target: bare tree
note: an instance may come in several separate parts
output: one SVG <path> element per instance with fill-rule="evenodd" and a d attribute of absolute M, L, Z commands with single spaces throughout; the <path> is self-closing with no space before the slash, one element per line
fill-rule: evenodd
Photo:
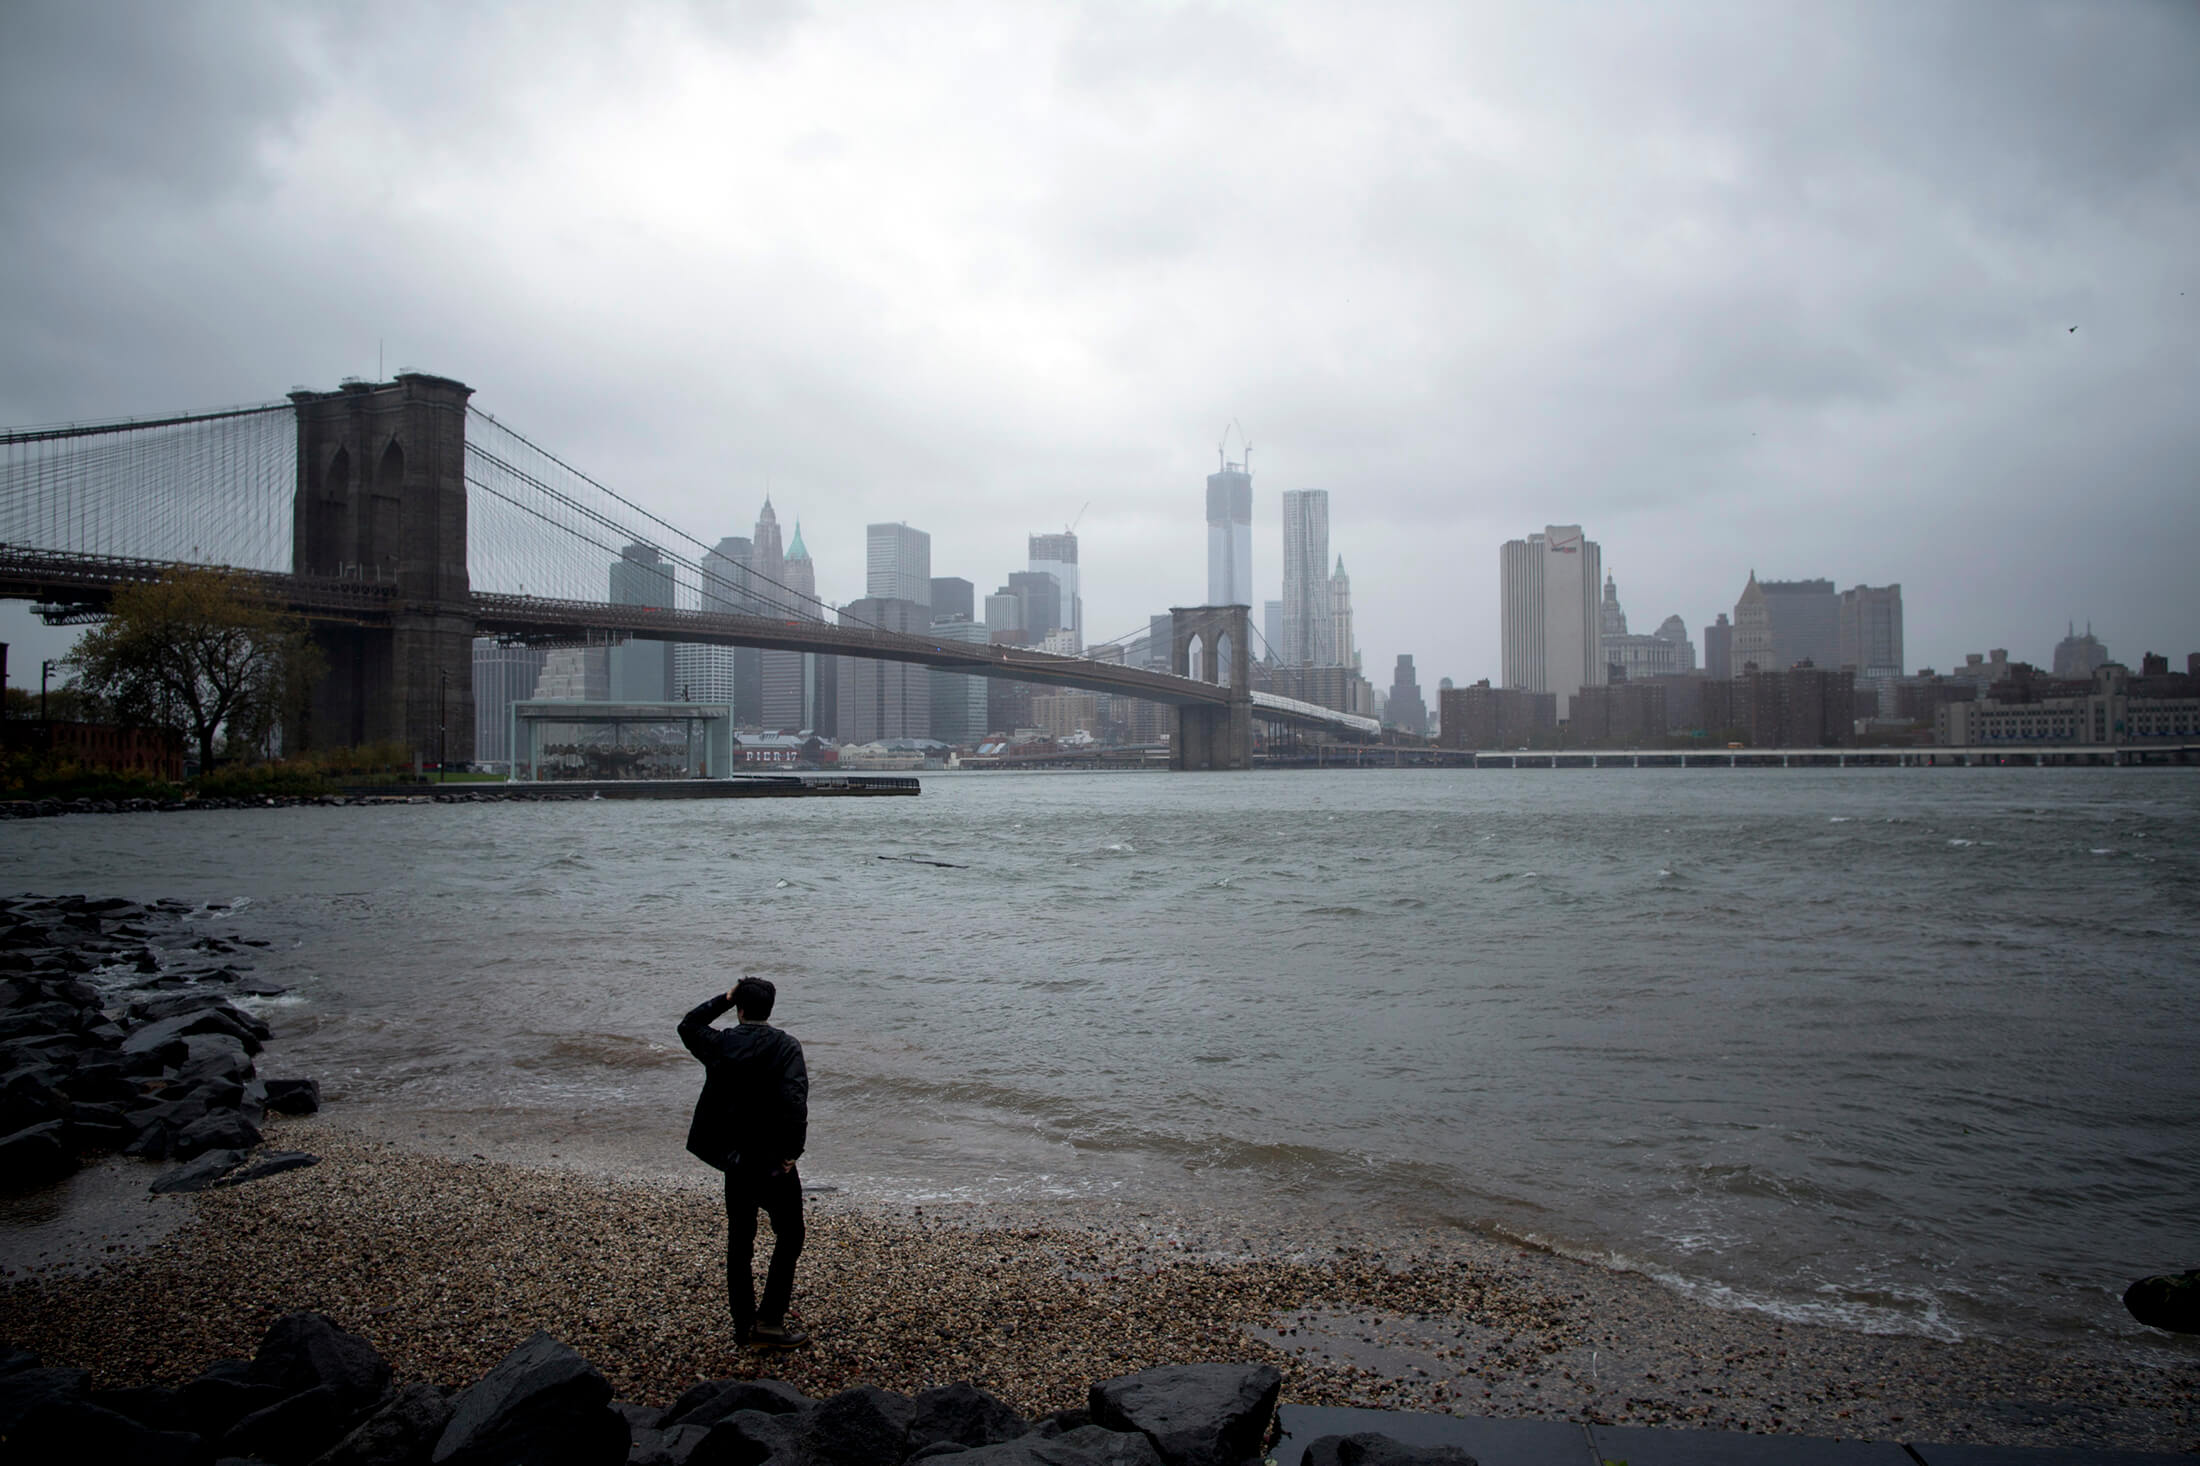
<path fill-rule="evenodd" d="M 175 729 L 196 741 L 201 771 L 212 770 L 216 736 L 227 729 L 234 747 L 262 740 L 310 683 L 319 661 L 300 621 L 255 595 L 241 576 L 222 570 L 178 569 L 154 583 L 117 589 L 108 619 L 82 636 L 70 656 L 87 694 L 105 706 L 118 722 Z"/>

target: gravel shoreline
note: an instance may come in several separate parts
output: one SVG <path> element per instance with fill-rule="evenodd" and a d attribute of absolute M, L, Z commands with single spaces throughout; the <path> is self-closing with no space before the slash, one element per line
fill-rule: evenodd
<path fill-rule="evenodd" d="M 1253 1358 L 1283 1369 L 1285 1401 L 1899 1440 L 2200 1450 L 2200 1351 L 2177 1339 L 2112 1360 L 2072 1359 L 2045 1347 L 1860 1335 L 1701 1307 L 1640 1278 L 1476 1238 L 1303 1237 L 1244 1223 L 1155 1212 L 1105 1216 L 1079 1207 L 887 1208 L 813 1195 L 795 1312 L 817 1341 L 792 1355 L 735 1349 L 723 1302 L 723 1209 L 714 1190 L 419 1153 L 354 1133 L 325 1117 L 274 1120 L 269 1142 L 320 1154 L 323 1163 L 235 1188 L 145 1202 L 190 1213 L 180 1225 L 120 1243 L 90 1267 L 17 1268 L 0 1288 L 0 1341 L 94 1372 L 97 1384 L 179 1383 L 219 1356 L 247 1355 L 273 1318 L 292 1309 L 320 1310 L 375 1343 L 403 1380 L 469 1383 L 539 1326 L 599 1365 L 623 1399 L 663 1406 L 699 1379 L 771 1375 L 819 1397 L 859 1382 L 909 1392 L 965 1378 L 1032 1415 L 1081 1403 L 1086 1383 L 1166 1362 Z"/>

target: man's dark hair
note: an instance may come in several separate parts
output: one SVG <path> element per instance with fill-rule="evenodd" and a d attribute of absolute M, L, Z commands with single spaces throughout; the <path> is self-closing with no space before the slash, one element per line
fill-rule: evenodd
<path fill-rule="evenodd" d="M 733 1003 L 743 1017 L 757 1019 L 768 1018 L 774 1005 L 776 994 L 775 986 L 767 980 L 753 976 L 744 976 L 733 988 Z"/>

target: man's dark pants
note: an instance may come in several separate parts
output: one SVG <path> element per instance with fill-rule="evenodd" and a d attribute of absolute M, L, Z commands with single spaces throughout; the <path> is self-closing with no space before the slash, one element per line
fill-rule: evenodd
<path fill-rule="evenodd" d="M 782 1171 L 758 1173 L 737 1164 L 726 1171 L 726 1199 L 729 1221 L 727 1263 L 728 1294 L 738 1337 L 745 1339 L 758 1319 L 771 1325 L 783 1324 L 790 1303 L 797 1261 L 805 1240 L 799 1173 L 791 1166 Z M 756 1300 L 751 1267 L 759 1207 L 768 1215 L 775 1237 L 761 1307 Z"/>

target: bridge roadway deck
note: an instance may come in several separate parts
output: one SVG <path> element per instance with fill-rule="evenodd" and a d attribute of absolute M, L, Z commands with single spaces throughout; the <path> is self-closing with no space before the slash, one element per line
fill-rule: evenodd
<path fill-rule="evenodd" d="M 474 592 L 471 609 L 479 633 L 538 641 L 582 643 L 620 637 L 764 648 L 915 663 L 955 672 L 1136 697 L 1171 706 L 1226 707 L 1233 701 L 1232 689 L 1170 674 L 1025 648 L 939 641 L 862 627 L 811 621 Z M 88 620 L 102 613 L 116 586 L 154 582 L 177 565 L 168 561 L 0 546 L 0 598 L 35 600 L 57 621 Z M 263 594 L 314 621 L 383 625 L 408 607 L 391 584 L 250 570 L 235 572 Z M 1269 700 L 1254 712 L 1262 721 L 1363 731 L 1341 714 Z"/>
<path fill-rule="evenodd" d="M 1225 706 L 1232 700 L 1231 689 L 1143 669 L 1015 647 L 948 642 L 860 627 L 811 621 L 549 599 L 493 593 L 474 594 L 475 620 L 482 634 L 542 639 L 580 640 L 609 633 L 649 639 L 762 648 L 915 663 L 953 672 L 1121 694 L 1175 706 Z"/>

